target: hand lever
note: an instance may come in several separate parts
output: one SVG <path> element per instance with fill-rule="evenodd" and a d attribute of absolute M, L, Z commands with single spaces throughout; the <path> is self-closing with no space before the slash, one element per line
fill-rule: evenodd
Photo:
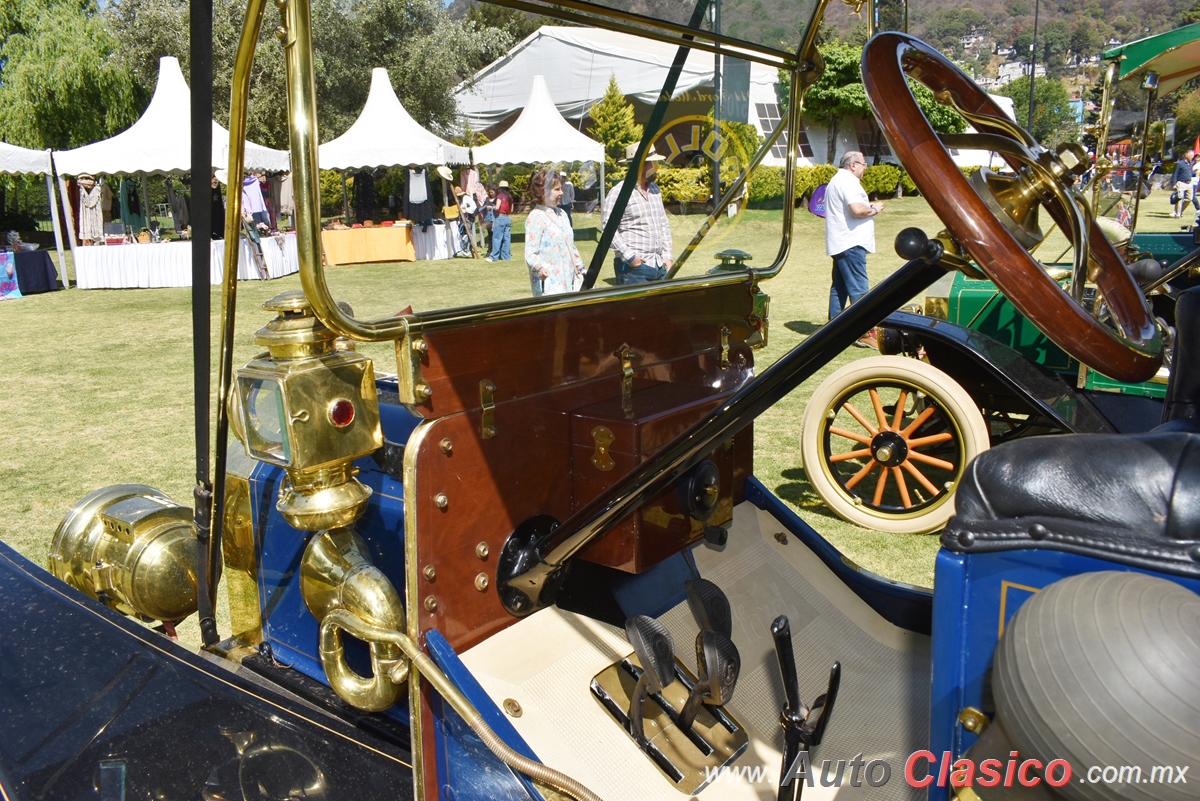
<path fill-rule="evenodd" d="M 841 666 L 839 661 L 831 666 L 829 682 L 825 693 L 817 697 L 812 707 L 806 707 L 800 699 L 789 621 L 784 614 L 774 620 L 771 627 L 785 693 L 785 705 L 781 713 L 780 721 L 785 733 L 785 742 L 778 801 L 799 801 L 804 783 L 800 780 L 785 781 L 793 764 L 802 752 L 810 752 L 821 740 L 839 690 Z"/>

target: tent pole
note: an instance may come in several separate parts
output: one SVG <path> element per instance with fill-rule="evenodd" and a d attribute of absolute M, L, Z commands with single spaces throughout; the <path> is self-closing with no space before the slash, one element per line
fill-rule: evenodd
<path fill-rule="evenodd" d="M 148 229 L 151 218 L 151 208 L 149 200 L 148 187 L 146 181 L 146 176 L 144 173 L 140 175 L 141 197 L 144 223 L 144 227 Z"/>
<path fill-rule="evenodd" d="M 56 199 L 52 174 L 53 168 L 45 173 L 46 186 L 49 199 L 50 215 L 54 234 L 59 266 L 64 289 L 69 288 L 69 283 L 63 251 L 61 230 L 57 212 L 55 211 Z M 51 159 L 51 152 L 49 148 L 46 151 L 49 162 Z"/>
<path fill-rule="evenodd" d="M 350 226 L 350 220 L 348 198 L 346 169 L 341 170 L 342 182 L 343 206 L 343 225 Z"/>
<path fill-rule="evenodd" d="M 68 244 L 74 263 L 76 251 L 76 238 L 74 224 L 72 217 L 70 202 L 66 181 L 61 174 L 58 177 L 60 192 L 60 198 L 68 234 Z M 64 285 L 67 285 L 67 276 L 65 264 L 63 266 L 63 275 Z M 79 282 L 78 271 L 76 277 L 76 285 L 78 288 Z"/>

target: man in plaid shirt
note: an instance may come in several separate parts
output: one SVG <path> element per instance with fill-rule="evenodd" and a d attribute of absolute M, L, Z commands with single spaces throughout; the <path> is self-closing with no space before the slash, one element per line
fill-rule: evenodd
<path fill-rule="evenodd" d="M 642 167 L 637 185 L 631 195 L 611 244 L 614 255 L 614 266 L 618 285 L 652 282 L 664 279 L 673 264 L 672 236 L 659 187 L 654 182 L 657 172 L 657 162 L 665 159 L 651 146 Z M 619 191 L 611 191 L 606 199 L 601 225 L 606 227 Z M 626 156 L 620 163 L 631 164 L 638 146 L 635 142 L 626 148 Z"/>

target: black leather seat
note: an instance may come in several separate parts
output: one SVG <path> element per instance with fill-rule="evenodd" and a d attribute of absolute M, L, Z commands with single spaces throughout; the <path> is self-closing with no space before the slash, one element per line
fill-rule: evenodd
<path fill-rule="evenodd" d="M 942 536 L 943 546 L 962 553 L 1034 548 L 1062 550 L 1170 573 L 1200 577 L 1200 363 L 1200 287 L 1181 293 L 1176 309 L 1177 334 L 1162 425 L 1145 435 L 1063 435 L 1012 441 L 982 453 L 967 469 L 956 496 L 956 511 Z"/>

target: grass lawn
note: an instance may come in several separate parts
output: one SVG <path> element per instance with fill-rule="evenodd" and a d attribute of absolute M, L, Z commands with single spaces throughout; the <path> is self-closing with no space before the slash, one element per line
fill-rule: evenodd
<path fill-rule="evenodd" d="M 190 504 L 194 480 L 190 289 L 70 290 L 0 304 L 0 338 L 5 352 L 0 400 L 7 423 L 0 430 L 0 482 L 6 489 L 0 505 L 0 539 L 44 565 L 51 535 L 66 510 L 95 488 L 116 483 L 142 483 L 157 487 L 181 503 Z M 851 348 L 756 422 L 756 475 L 853 560 L 869 569 L 909 583 L 931 586 L 937 536 L 884 534 L 847 524 L 824 508 L 809 486 L 799 460 L 798 424 L 808 397 L 823 378 L 846 362 L 871 354 Z M 481 259 L 339 267 L 327 271 L 334 295 L 351 303 L 359 317 L 390 315 L 409 305 L 423 310 L 529 296 L 530 288 L 519 242 L 511 262 L 487 263 Z M 823 220 L 797 211 L 789 259 L 781 275 L 763 285 L 771 297 L 769 346 L 755 355 L 761 369 L 816 330 L 826 320 L 831 263 L 824 253 Z M 778 249 L 779 211 L 748 211 L 735 220 L 722 220 L 682 272 L 697 275 L 714 264 L 713 253 L 734 246 L 754 255 L 753 265 L 769 265 Z M 917 226 L 932 234 L 943 228 L 921 198 L 891 199 L 877 221 L 878 252 L 867 259 L 871 282 L 877 283 L 900 264 L 890 245 L 901 228 Z M 297 275 L 267 282 L 239 282 L 235 366 L 244 364 L 262 350 L 251 337 L 270 317 L 260 305 L 283 290 L 300 288 Z M 1142 204 L 1142 230 L 1177 230 L 1179 221 L 1170 219 L 1164 194 L 1158 192 Z M 389 344 L 366 344 L 359 350 L 373 358 L 378 372 L 395 372 L 394 354 Z M 678 253 L 702 216 L 674 217 Z M 596 215 L 575 215 L 576 228 L 600 224 Z M 1064 248 L 1048 242 L 1045 257 L 1056 256 Z M 596 243 L 582 242 L 583 257 L 589 259 Z M 221 308 L 219 290 L 212 288 L 213 310 Z M 606 265 L 601 278 L 612 282 L 612 269 Z M 219 321 L 213 313 L 214 344 Z"/>

